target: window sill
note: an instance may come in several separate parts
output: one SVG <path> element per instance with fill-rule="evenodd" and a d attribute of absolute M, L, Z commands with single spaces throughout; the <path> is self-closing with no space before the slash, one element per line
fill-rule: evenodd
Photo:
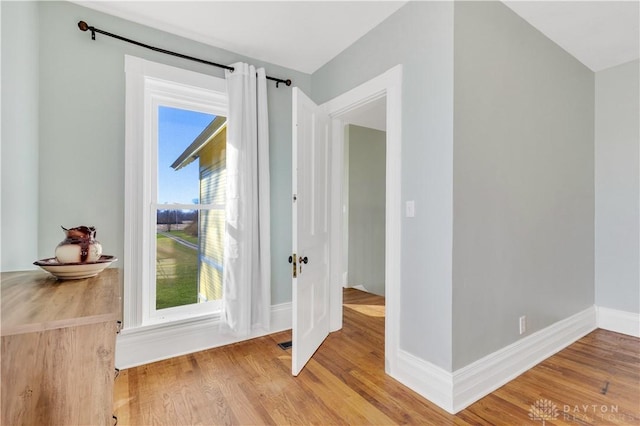
<path fill-rule="evenodd" d="M 217 347 L 268 334 L 290 329 L 292 316 L 290 302 L 271 306 L 271 330 L 252 330 L 249 336 L 239 337 L 225 327 L 221 327 L 220 313 L 212 313 L 159 324 L 149 324 L 124 330 L 120 334 L 117 339 L 116 350 L 116 366 L 122 369 L 157 361 L 177 356 Z"/>
<path fill-rule="evenodd" d="M 146 333 L 155 331 L 175 329 L 186 327 L 192 328 L 190 327 L 201 325 L 220 325 L 220 312 L 216 312 L 212 313 L 196 314 L 188 316 L 164 319 L 151 320 L 136 327 L 123 328 L 120 334 L 123 335 L 134 335 L 140 333 Z"/>

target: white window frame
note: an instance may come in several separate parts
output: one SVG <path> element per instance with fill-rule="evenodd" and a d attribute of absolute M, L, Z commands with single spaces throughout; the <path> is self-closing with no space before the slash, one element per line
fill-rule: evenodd
<path fill-rule="evenodd" d="M 159 105 L 202 112 L 218 116 L 228 116 L 228 98 L 226 92 L 226 83 L 224 79 L 194 72 L 125 55 L 126 90 L 125 157 L 124 279 L 123 308 L 124 329 L 130 329 L 150 325 L 216 314 L 219 304 L 213 303 L 201 303 L 159 310 L 155 310 L 155 249 L 157 202 L 157 114 Z M 173 204 L 167 207 L 190 208 L 194 206 Z M 223 206 L 207 205 L 198 208 L 220 208 Z"/>

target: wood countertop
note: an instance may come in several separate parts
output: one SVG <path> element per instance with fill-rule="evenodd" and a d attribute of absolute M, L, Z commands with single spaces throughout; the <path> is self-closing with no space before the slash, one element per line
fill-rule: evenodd
<path fill-rule="evenodd" d="M 92 324 L 111 320 L 116 321 L 120 319 L 121 303 L 120 292 L 122 281 L 120 268 L 107 268 L 95 277 L 75 280 L 59 280 L 44 271 L 5 272 L 0 274 L 1 284 L 1 336 L 5 336 L 56 329 L 72 326 Z"/>

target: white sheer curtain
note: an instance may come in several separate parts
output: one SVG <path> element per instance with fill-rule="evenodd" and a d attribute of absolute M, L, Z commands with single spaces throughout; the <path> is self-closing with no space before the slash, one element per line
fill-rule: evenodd
<path fill-rule="evenodd" d="M 227 90 L 229 98 L 229 110 L 227 120 L 227 198 L 225 240 L 225 254 L 223 280 L 223 323 L 237 335 L 243 336 L 258 328 L 270 330 L 270 220 L 269 153 L 266 74 L 263 68 L 258 69 L 245 63 L 235 63 L 233 72 L 226 71 Z"/>

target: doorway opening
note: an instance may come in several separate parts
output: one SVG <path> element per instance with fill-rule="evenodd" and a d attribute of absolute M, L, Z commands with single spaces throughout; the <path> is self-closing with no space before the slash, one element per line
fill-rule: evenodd
<path fill-rule="evenodd" d="M 341 118 L 343 129 L 343 155 L 344 161 L 342 195 L 343 227 L 343 320 L 346 326 L 354 326 L 349 322 L 360 321 L 371 330 L 378 330 L 375 339 L 380 347 L 385 347 L 384 331 L 385 327 L 385 247 L 386 227 L 385 223 L 386 207 L 386 95 L 344 114 Z"/>
<path fill-rule="evenodd" d="M 397 360 L 400 350 L 399 346 L 400 286 L 402 252 L 401 247 L 401 177 L 402 65 L 397 65 L 384 73 L 341 95 L 324 104 L 331 123 L 332 158 L 331 185 L 331 260 L 330 332 L 342 329 L 343 313 L 343 292 L 347 277 L 345 266 L 350 263 L 346 256 L 353 257 L 346 248 L 344 227 L 345 221 L 343 188 L 344 184 L 345 166 L 345 124 L 364 124 L 359 120 L 363 117 L 371 119 L 379 125 L 384 122 L 385 138 L 385 167 L 384 188 L 380 190 L 384 195 L 384 290 L 384 338 L 385 372 L 393 377 L 398 374 Z M 369 123 L 362 127 L 374 127 Z"/>
<path fill-rule="evenodd" d="M 342 118 L 344 131 L 343 214 L 343 286 L 348 288 L 352 287 L 363 291 L 381 296 L 385 296 L 385 252 L 386 168 L 386 97 L 382 97 L 350 112 Z"/>

